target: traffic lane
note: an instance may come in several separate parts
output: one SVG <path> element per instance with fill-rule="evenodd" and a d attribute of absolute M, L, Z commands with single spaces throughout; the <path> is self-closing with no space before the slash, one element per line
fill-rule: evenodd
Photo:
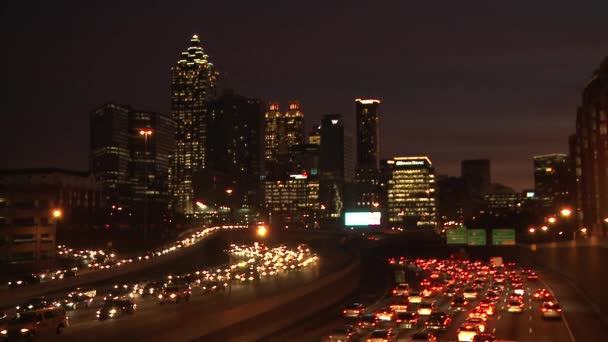
<path fill-rule="evenodd" d="M 237 306 L 247 302 L 266 297 L 316 279 L 319 275 L 319 270 L 315 264 L 306 269 L 282 274 L 277 277 L 265 278 L 261 280 L 258 286 L 240 285 L 233 286 L 230 292 L 209 296 L 201 295 L 194 295 L 188 303 L 158 305 L 157 301 L 153 299 L 136 311 L 134 315 L 106 321 L 98 321 L 93 317 L 95 310 L 83 311 L 83 319 L 74 323 L 65 331 L 63 335 L 55 340 L 71 339 L 69 340 L 88 341 L 116 339 L 125 340 L 155 340 L 169 331 L 175 338 L 179 338 L 180 328 L 190 325 L 201 326 L 201 334 L 212 328 L 204 319 L 211 323 L 215 314 L 223 310 Z"/>
<path fill-rule="evenodd" d="M 608 328 L 604 325 L 590 302 L 583 293 L 582 293 L 569 281 L 558 275 L 548 272 L 539 272 L 542 281 L 545 287 L 549 288 L 553 294 L 557 297 L 562 309 L 563 314 L 573 336 L 578 341 L 591 341 L 598 340 L 598 336 L 608 336 Z"/>

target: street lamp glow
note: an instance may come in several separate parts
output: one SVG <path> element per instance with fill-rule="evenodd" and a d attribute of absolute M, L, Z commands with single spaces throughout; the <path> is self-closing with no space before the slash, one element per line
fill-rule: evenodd
<path fill-rule="evenodd" d="M 604 218 L 604 222 L 608 223 L 608 218 Z"/>
<path fill-rule="evenodd" d="M 152 130 L 149 129 L 145 130 L 144 131 L 143 129 L 139 131 L 139 134 L 143 136 L 147 136 L 152 135 Z"/>
<path fill-rule="evenodd" d="M 233 189 L 229 188 L 228 188 L 224 191 L 229 195 L 233 193 Z"/>
<path fill-rule="evenodd" d="M 588 230 L 587 229 L 586 227 L 583 227 L 579 230 L 584 234 L 586 234 Z"/>
<path fill-rule="evenodd" d="M 62 217 L 62 211 L 59 209 L 54 209 L 52 213 L 53 217 L 56 219 L 58 219 Z"/>
<path fill-rule="evenodd" d="M 373 202 L 372 205 L 376 208 L 378 208 L 379 204 L 378 202 Z"/>
<path fill-rule="evenodd" d="M 549 217 L 548 220 L 548 222 L 552 224 L 556 222 L 556 218 L 554 217 Z"/>
<path fill-rule="evenodd" d="M 534 227 L 530 227 L 529 229 L 529 233 L 534 234 L 536 230 Z"/>
<path fill-rule="evenodd" d="M 547 231 L 548 229 L 548 227 L 546 226 L 542 226 L 541 229 L 543 231 Z"/>
<path fill-rule="evenodd" d="M 206 210 L 207 206 L 201 202 L 199 201 L 197 201 L 196 204 L 199 208 L 204 210 L 205 208 Z"/>
<path fill-rule="evenodd" d="M 266 236 L 268 232 L 267 228 L 263 225 L 259 225 L 257 229 L 256 234 L 260 237 L 264 237 Z"/>
<path fill-rule="evenodd" d="M 569 217 L 572 213 L 572 211 L 570 209 L 566 208 L 560 210 L 560 214 L 565 217 Z"/>

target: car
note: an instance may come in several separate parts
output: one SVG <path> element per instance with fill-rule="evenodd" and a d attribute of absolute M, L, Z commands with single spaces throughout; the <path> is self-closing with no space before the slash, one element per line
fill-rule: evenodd
<path fill-rule="evenodd" d="M 463 295 L 465 299 L 477 299 L 478 293 L 475 289 L 471 287 L 468 287 L 463 290 Z"/>
<path fill-rule="evenodd" d="M 481 333 L 475 325 L 465 323 L 461 325 L 457 331 L 457 337 L 459 342 L 471 342 L 476 335 Z"/>
<path fill-rule="evenodd" d="M 527 276 L 527 280 L 530 281 L 535 281 L 539 279 L 538 275 L 537 274 L 533 272 L 529 272 Z"/>
<path fill-rule="evenodd" d="M 104 303 L 103 307 L 96 312 L 96 315 L 99 320 L 103 320 L 111 318 L 116 318 L 121 317 L 128 314 L 134 314 L 136 309 L 136 304 L 129 300 L 109 300 Z"/>
<path fill-rule="evenodd" d="M 417 311 L 417 313 L 421 316 L 429 316 L 435 309 L 435 307 L 433 303 L 421 303 L 418 308 Z"/>
<path fill-rule="evenodd" d="M 6 330 L 6 339 L 11 340 L 19 340 L 21 339 L 32 340 L 46 335 L 61 334 L 68 325 L 68 321 L 65 309 L 48 307 L 19 313 L 16 318 L 10 321 Z"/>
<path fill-rule="evenodd" d="M 359 303 L 355 303 L 348 305 L 343 309 L 342 313 L 344 317 L 351 318 L 357 318 L 364 314 L 365 310 L 365 306 L 363 304 Z"/>
<path fill-rule="evenodd" d="M 493 335 L 484 333 L 482 334 L 475 335 L 472 341 L 473 342 L 493 342 L 495 341 L 495 337 Z"/>
<path fill-rule="evenodd" d="M 376 310 L 375 315 L 378 321 L 392 321 L 395 314 L 390 308 L 386 307 Z"/>
<path fill-rule="evenodd" d="M 148 282 L 143 288 L 143 290 L 141 294 L 143 297 L 150 296 L 157 296 L 158 292 L 162 289 L 164 283 L 160 282 Z"/>
<path fill-rule="evenodd" d="M 55 302 L 55 306 L 64 308 L 67 310 L 76 310 L 80 308 L 88 308 L 91 304 L 94 299 L 84 294 L 78 293 L 70 293 L 64 298 Z"/>
<path fill-rule="evenodd" d="M 400 283 L 402 284 L 398 284 L 392 291 L 392 295 L 395 296 L 407 296 L 409 293 L 409 285 L 404 283 Z"/>
<path fill-rule="evenodd" d="M 133 296 L 132 292 L 128 285 L 114 285 L 114 287 L 109 290 L 103 298 L 104 301 L 115 300 L 127 300 L 133 297 Z"/>
<path fill-rule="evenodd" d="M 357 322 L 357 328 L 362 329 L 368 329 L 375 328 L 377 323 L 376 315 L 372 314 L 365 314 L 361 316 L 360 316 Z"/>
<path fill-rule="evenodd" d="M 16 306 L 16 310 L 18 313 L 52 307 L 56 306 L 54 302 L 49 299 L 45 297 L 34 297 L 36 298 L 31 298 L 27 300 L 22 304 L 18 306 Z"/>
<path fill-rule="evenodd" d="M 559 319 L 562 317 L 561 314 L 562 310 L 560 305 L 557 303 L 549 301 L 550 302 L 544 302 L 541 307 L 540 312 L 541 310 L 541 316 L 543 319 L 552 318 Z"/>
<path fill-rule="evenodd" d="M 397 338 L 397 336 L 393 333 L 392 329 L 384 329 L 380 330 L 374 330 L 369 336 L 366 341 L 369 342 L 396 342 Z"/>
<path fill-rule="evenodd" d="M 403 313 L 398 313 L 395 319 L 396 326 L 397 328 L 406 329 L 412 329 L 417 328 L 420 324 L 420 318 L 417 312 L 401 312 Z"/>
<path fill-rule="evenodd" d="M 478 331 L 482 333 L 485 332 L 486 328 L 486 321 L 480 318 L 467 318 L 465 322 L 465 324 L 467 324 L 475 326 Z"/>
<path fill-rule="evenodd" d="M 450 305 L 452 309 L 457 311 L 461 311 L 465 310 L 468 306 L 469 302 L 463 297 L 456 297 L 451 301 Z"/>
<path fill-rule="evenodd" d="M 437 340 L 436 336 L 431 332 L 425 331 L 423 332 L 418 332 L 411 335 L 409 341 L 414 342 L 424 342 L 422 341 L 431 342 L 436 342 Z"/>
<path fill-rule="evenodd" d="M 552 296 L 550 292 L 546 289 L 542 288 L 540 288 L 533 294 L 533 298 L 537 300 L 547 301 L 551 300 Z"/>
<path fill-rule="evenodd" d="M 518 299 L 509 299 L 509 301 L 507 303 L 507 310 L 508 312 L 519 313 L 523 312 L 524 306 L 524 304 L 522 300 Z"/>
<path fill-rule="evenodd" d="M 488 316 L 485 310 L 480 308 L 476 308 L 472 310 L 471 310 L 468 315 L 468 318 L 479 318 L 485 321 L 488 319 Z"/>
<path fill-rule="evenodd" d="M 189 301 L 191 294 L 191 287 L 187 285 L 183 285 L 175 283 L 165 284 L 158 296 L 159 302 L 161 305 L 168 302 L 179 303 L 183 301 Z"/>
<path fill-rule="evenodd" d="M 494 314 L 495 305 L 494 302 L 488 299 L 484 299 L 480 301 L 478 305 L 478 309 L 484 310 L 487 315 L 489 316 L 493 316 Z"/>
<path fill-rule="evenodd" d="M 438 330 L 445 331 L 450 327 L 452 323 L 452 319 L 447 313 L 443 312 L 433 312 L 429 317 L 425 323 L 425 327 L 430 330 Z"/>
<path fill-rule="evenodd" d="M 335 329 L 330 332 L 326 340 L 328 342 L 347 342 L 354 341 L 356 338 L 356 333 L 351 327 L 347 326 L 339 329 Z"/>
<path fill-rule="evenodd" d="M 411 303 L 421 303 L 422 301 L 422 296 L 420 292 L 416 291 L 410 291 L 408 298 L 408 301 Z"/>
<path fill-rule="evenodd" d="M 495 284 L 503 284 L 505 282 L 505 278 L 504 275 L 500 274 L 495 274 L 493 280 Z"/>
<path fill-rule="evenodd" d="M 395 313 L 406 312 L 408 307 L 408 300 L 401 297 L 397 297 L 393 299 L 391 304 L 389 305 L 390 309 L 394 311 Z"/>
<path fill-rule="evenodd" d="M 492 290 L 488 291 L 485 297 L 485 299 L 487 299 L 493 302 L 494 303 L 496 303 L 500 297 L 500 295 L 496 292 Z"/>
<path fill-rule="evenodd" d="M 202 282 L 199 286 L 203 291 L 203 293 L 207 294 L 217 292 L 224 292 L 228 286 L 228 283 L 219 281 L 215 280 L 217 281 L 206 281 Z"/>
<path fill-rule="evenodd" d="M 518 287 L 514 287 L 513 292 L 514 293 L 517 295 L 522 296 L 525 294 L 525 289 L 521 286 L 516 286 Z"/>

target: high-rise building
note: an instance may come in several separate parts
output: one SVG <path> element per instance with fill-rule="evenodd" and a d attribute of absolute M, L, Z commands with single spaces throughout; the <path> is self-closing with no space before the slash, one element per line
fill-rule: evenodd
<path fill-rule="evenodd" d="M 278 103 L 273 102 L 268 105 L 268 110 L 265 114 L 264 150 L 264 158 L 267 169 L 270 169 L 274 163 L 278 162 L 279 150 L 279 138 L 281 133 L 282 121 L 282 114 Z"/>
<path fill-rule="evenodd" d="M 321 145 L 321 126 L 319 125 L 314 125 L 311 130 L 308 137 L 308 143 L 311 144 Z"/>
<path fill-rule="evenodd" d="M 169 158 L 174 149 L 174 134 L 175 128 L 173 120 L 169 117 L 160 113 L 136 110 L 128 106 L 109 103 L 102 106 L 91 113 L 90 121 L 91 137 L 91 166 L 94 177 L 102 186 L 107 197 L 108 203 L 127 208 L 133 208 L 147 200 L 156 212 L 164 211 L 167 207 L 169 199 L 168 186 Z"/>
<path fill-rule="evenodd" d="M 320 207 L 319 198 L 319 180 L 317 176 L 311 176 L 307 174 L 292 174 L 288 179 L 274 180 L 268 179 L 264 181 L 265 206 L 269 213 L 269 217 L 270 223 L 281 227 L 318 228 Z"/>
<path fill-rule="evenodd" d="M 129 174 L 130 151 L 129 146 L 130 141 L 129 134 L 129 114 L 132 110 L 127 106 L 108 103 L 93 111 L 90 116 L 90 126 L 91 170 L 97 181 L 102 185 L 110 203 L 121 203 L 129 200 L 131 193 Z"/>
<path fill-rule="evenodd" d="M 576 176 L 578 180 L 577 195 L 580 199 L 580 211 L 582 215 L 582 224 L 590 230 L 591 234 L 599 236 L 606 236 L 608 232 L 608 93 L 608 56 L 593 74 L 592 78 L 587 84 L 582 95 L 582 102 L 577 112 L 576 127 Z"/>
<path fill-rule="evenodd" d="M 264 153 L 266 174 L 272 174 L 274 178 L 278 175 L 285 176 L 292 172 L 293 166 L 291 163 L 291 146 L 304 144 L 304 116 L 297 101 L 292 101 L 288 103 L 288 110 L 284 113 L 280 112 L 278 103 L 271 103 L 268 110 L 265 114 Z"/>
<path fill-rule="evenodd" d="M 320 200 L 325 209 L 323 213 L 330 218 L 340 218 L 344 205 L 345 153 L 345 146 L 344 125 L 342 115 L 338 114 L 327 114 L 322 117 L 321 132 L 321 146 L 320 167 L 321 171 Z"/>
<path fill-rule="evenodd" d="M 565 154 L 556 153 L 543 155 L 533 157 L 534 172 L 535 196 L 545 208 L 557 209 L 562 206 L 567 204 L 569 194 L 568 192 L 570 179 L 569 174 L 568 156 Z"/>
<path fill-rule="evenodd" d="M 219 189 L 223 197 L 228 190 L 231 201 L 231 207 L 237 207 L 243 205 L 252 205 L 258 203 L 257 195 L 263 160 L 263 139 L 264 105 L 261 100 L 237 95 L 231 90 L 224 90 L 221 96 L 210 102 L 208 115 L 207 168 L 214 173 L 220 173 L 224 175 L 230 184 L 228 189 Z"/>
<path fill-rule="evenodd" d="M 215 92 L 216 82 L 218 74 L 200 45 L 199 37 L 195 34 L 190 41 L 190 47 L 181 54 L 181 59 L 171 69 L 171 100 L 172 116 L 176 125 L 175 139 L 176 145 L 175 152 L 171 159 L 172 163 L 170 182 L 174 210 L 181 213 L 189 214 L 193 213 L 194 204 L 192 178 L 195 173 L 203 171 L 206 167 L 207 159 L 207 124 L 208 102 Z"/>
<path fill-rule="evenodd" d="M 490 160 L 486 159 L 478 159 L 476 160 L 463 160 L 461 163 L 461 176 L 463 179 L 467 188 L 468 195 L 472 198 L 481 198 L 490 190 L 491 182 Z"/>
<path fill-rule="evenodd" d="M 355 184 L 355 206 L 361 208 L 368 208 L 373 205 L 377 205 L 380 199 L 379 179 L 379 159 L 380 155 L 379 134 L 379 118 L 378 107 L 381 101 L 374 99 L 356 99 L 356 148 L 357 152 Z"/>
<path fill-rule="evenodd" d="M 387 203 L 388 223 L 391 227 L 396 226 L 407 228 L 423 227 L 436 228 L 437 222 L 436 187 L 434 171 L 432 164 L 429 158 L 425 156 L 417 157 L 396 157 L 387 161 L 387 166 L 391 174 L 387 187 Z"/>
<path fill-rule="evenodd" d="M 288 104 L 288 110 L 284 113 L 283 120 L 283 127 L 280 131 L 279 136 L 279 154 L 289 153 L 291 146 L 305 143 L 304 142 L 304 117 L 303 113 L 300 109 L 300 105 L 298 101 L 290 101 Z"/>

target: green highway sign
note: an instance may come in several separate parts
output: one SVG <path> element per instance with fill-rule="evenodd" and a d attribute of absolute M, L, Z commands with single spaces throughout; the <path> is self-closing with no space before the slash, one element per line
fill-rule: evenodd
<path fill-rule="evenodd" d="M 486 231 L 483 229 L 471 229 L 467 230 L 467 244 L 471 246 L 485 246 L 486 244 Z"/>
<path fill-rule="evenodd" d="M 447 244 L 467 244 L 467 230 L 465 229 L 455 228 L 457 229 L 451 229 L 447 230 L 446 235 L 446 240 Z"/>
<path fill-rule="evenodd" d="M 513 229 L 493 229 L 492 232 L 492 244 L 495 245 L 515 245 L 515 230 Z"/>

